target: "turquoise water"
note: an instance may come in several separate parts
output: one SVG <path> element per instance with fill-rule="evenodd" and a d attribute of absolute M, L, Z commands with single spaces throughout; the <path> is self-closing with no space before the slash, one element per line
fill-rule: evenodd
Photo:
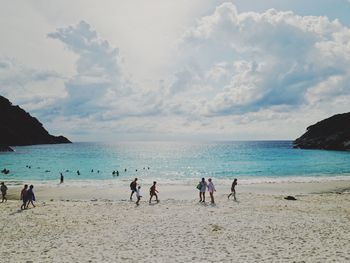
<path fill-rule="evenodd" d="M 47 181 L 58 180 L 60 171 L 65 175 L 65 180 L 103 180 L 128 178 L 136 176 L 167 181 L 175 181 L 205 177 L 211 177 L 219 179 L 231 179 L 235 177 L 246 180 L 259 180 L 264 181 L 273 179 L 312 178 L 329 178 L 339 176 L 350 176 L 350 152 L 292 149 L 290 141 L 250 141 L 246 142 L 209 142 L 205 143 L 171 142 L 127 142 L 111 144 L 95 143 L 80 143 L 56 145 L 44 145 L 20 147 L 16 147 L 14 153 L 0 153 L 0 169 L 6 168 L 12 171 L 7 175 L 0 174 L 0 180 L 20 181 L 33 180 Z M 112 170 L 119 172 L 121 176 L 113 178 Z M 80 176 L 75 172 L 80 170 Z"/>

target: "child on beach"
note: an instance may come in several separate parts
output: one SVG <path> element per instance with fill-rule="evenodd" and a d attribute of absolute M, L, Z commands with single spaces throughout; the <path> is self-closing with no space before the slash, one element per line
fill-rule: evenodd
<path fill-rule="evenodd" d="M 156 198 L 156 202 L 158 203 L 159 202 L 158 198 L 157 193 L 159 193 L 156 189 L 156 181 L 154 181 L 153 184 L 150 189 L 150 197 L 149 202 L 150 204 L 153 196 L 157 197 Z"/>
<path fill-rule="evenodd" d="M 237 201 L 236 198 L 236 193 L 235 188 L 237 184 L 237 179 L 235 178 L 232 184 L 231 188 L 231 192 L 228 196 L 228 200 L 230 197 L 231 196 L 233 196 L 235 201 Z"/>
<path fill-rule="evenodd" d="M 28 186 L 29 185 L 25 184 L 23 189 L 21 190 L 20 199 L 21 200 L 22 200 L 21 210 L 22 210 L 26 208 L 27 198 L 27 192 Z"/>
<path fill-rule="evenodd" d="M 136 204 L 138 207 L 141 198 L 142 196 L 141 195 L 141 191 L 140 193 L 141 186 L 138 186 L 136 193 L 137 201 L 136 200 Z"/>
<path fill-rule="evenodd" d="M 0 190 L 2 194 L 2 204 L 4 201 L 7 202 L 6 193 L 7 195 L 7 189 L 8 189 L 6 185 L 5 186 L 4 182 L 1 182 L 1 185 Z"/>
<path fill-rule="evenodd" d="M 213 192 L 216 191 L 216 190 L 211 178 L 209 178 L 208 181 L 209 182 L 207 187 L 208 189 L 208 191 L 210 195 L 211 200 L 211 204 L 214 204 L 215 203 L 214 200 Z"/>
<path fill-rule="evenodd" d="M 36 201 L 35 196 L 33 190 L 34 186 L 32 185 L 30 185 L 29 190 L 28 188 L 26 196 L 27 202 L 26 208 L 28 208 L 29 204 L 31 203 L 34 208 L 35 206 L 33 202 L 34 201 Z"/>

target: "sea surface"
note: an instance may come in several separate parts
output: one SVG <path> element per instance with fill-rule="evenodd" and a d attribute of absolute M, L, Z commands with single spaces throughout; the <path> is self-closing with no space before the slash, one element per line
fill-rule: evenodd
<path fill-rule="evenodd" d="M 0 153 L 0 169 L 10 169 L 9 175 L 0 174 L 0 180 L 21 183 L 26 181 L 57 182 L 61 172 L 65 177 L 65 181 L 102 183 L 111 180 L 129 180 L 135 176 L 149 181 L 156 180 L 172 183 L 197 180 L 203 177 L 211 177 L 217 180 L 231 180 L 236 177 L 247 182 L 309 181 L 350 178 L 350 152 L 292 149 L 292 141 L 234 141 L 230 142 L 131 142 L 109 143 L 79 143 L 55 145 L 44 145 L 15 147 L 15 153 Z M 119 171 L 119 176 L 112 176 L 113 171 Z M 80 175 L 76 174 L 79 169 Z"/>

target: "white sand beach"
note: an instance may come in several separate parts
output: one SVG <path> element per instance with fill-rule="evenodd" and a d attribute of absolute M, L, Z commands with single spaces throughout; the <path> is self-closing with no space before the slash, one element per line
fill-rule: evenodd
<path fill-rule="evenodd" d="M 148 205 L 148 188 L 143 189 L 143 199 L 137 208 L 133 202 L 128 201 L 129 193 L 128 189 L 95 189 L 91 187 L 81 189 L 68 187 L 40 188 L 36 189 L 37 207 L 23 211 L 19 210 L 20 200 L 10 200 L 6 203 L 0 204 L 1 235 L 0 250 L 0 262 L 350 262 L 350 193 L 345 189 L 350 189 L 350 181 L 335 181 L 322 183 L 237 185 L 237 202 L 226 198 L 227 187 L 219 184 L 216 196 L 216 205 L 199 204 L 195 187 L 183 186 L 159 186 L 161 203 Z M 288 194 L 294 194 L 298 200 L 289 201 L 282 198 Z M 11 187 L 9 193 L 20 190 Z"/>

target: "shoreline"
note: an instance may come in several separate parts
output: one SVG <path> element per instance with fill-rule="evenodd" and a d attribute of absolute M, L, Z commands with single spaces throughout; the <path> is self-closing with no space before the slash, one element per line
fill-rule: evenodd
<path fill-rule="evenodd" d="M 46 201 L 51 200 L 106 200 L 121 201 L 128 200 L 130 195 L 129 180 L 113 181 L 106 185 L 98 185 L 96 180 L 93 184 L 80 185 L 72 184 L 68 181 L 63 184 L 50 184 L 36 185 L 35 182 L 28 182 L 28 184 L 34 183 L 34 191 L 38 200 Z M 241 194 L 259 194 L 279 196 L 316 194 L 329 193 L 339 193 L 350 192 L 350 177 L 349 180 L 336 180 L 313 182 L 285 182 L 245 184 L 239 181 L 236 189 L 238 197 Z M 158 189 L 160 192 L 159 196 L 161 200 L 192 200 L 198 198 L 198 192 L 195 181 L 181 184 L 171 184 L 158 182 Z M 217 182 L 213 180 L 217 190 L 214 195 L 218 197 L 227 195 L 230 191 L 231 183 L 218 180 Z M 8 200 L 18 200 L 22 185 L 10 185 L 8 192 Z M 141 190 L 142 195 L 147 198 L 149 195 L 148 191 L 151 184 L 140 180 Z"/>

